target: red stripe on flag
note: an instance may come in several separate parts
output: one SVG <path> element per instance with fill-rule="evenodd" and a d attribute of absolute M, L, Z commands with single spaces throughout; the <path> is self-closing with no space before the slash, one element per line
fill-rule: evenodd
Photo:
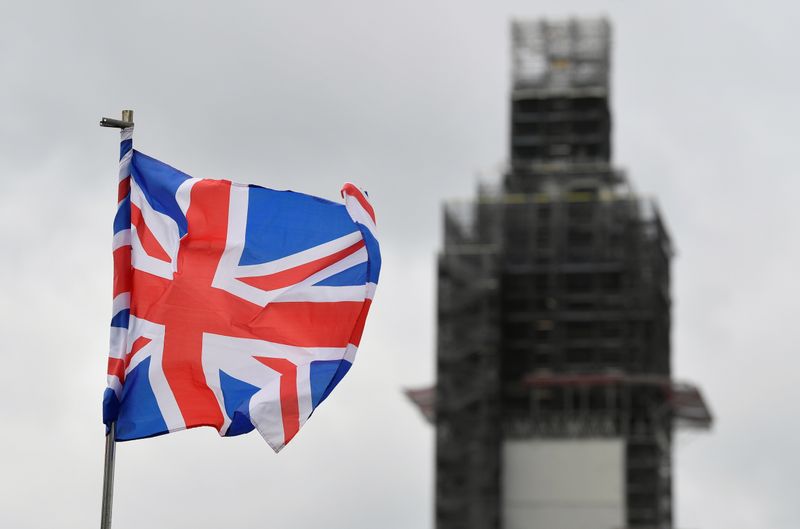
<path fill-rule="evenodd" d="M 155 236 L 147 226 L 142 215 L 141 211 L 136 205 L 131 203 L 131 224 L 136 227 L 136 232 L 144 250 L 149 256 L 167 262 L 171 262 L 171 258 L 163 248 Z"/>
<path fill-rule="evenodd" d="M 374 211 L 370 203 L 366 199 L 360 189 L 352 184 L 348 183 L 343 186 L 342 191 L 343 194 L 347 194 L 354 197 L 358 201 L 374 222 L 376 222 L 376 219 Z"/>
<path fill-rule="evenodd" d="M 270 368 L 280 373 L 280 393 L 282 417 L 285 445 L 289 442 L 299 430 L 299 409 L 297 389 L 296 365 L 286 359 L 279 358 L 253 357 Z"/>
<path fill-rule="evenodd" d="M 130 352 L 125 355 L 124 359 L 109 357 L 108 362 L 108 374 L 116 376 L 122 384 L 125 379 L 125 373 L 134 355 L 151 341 L 151 339 L 141 336 L 134 341 Z"/>
<path fill-rule="evenodd" d="M 129 176 L 119 181 L 118 188 L 118 203 L 122 201 L 128 194 L 130 190 L 130 176 Z"/>
<path fill-rule="evenodd" d="M 245 336 L 250 336 L 273 342 L 303 347 L 347 347 L 363 305 L 363 302 L 284 302 L 269 304 L 247 323 Z"/>
<path fill-rule="evenodd" d="M 211 287 L 211 282 L 225 247 L 229 204 L 230 182 L 203 180 L 192 186 L 190 204 L 187 216 L 189 231 L 181 241 L 177 273 L 172 281 L 154 281 L 150 276 L 146 285 L 137 282 L 146 274 L 135 275 L 135 287 L 131 302 L 132 314 L 137 314 L 133 307 L 150 309 L 148 320 L 163 323 L 165 329 L 162 362 L 164 374 L 177 402 L 187 428 L 207 425 L 220 429 L 223 424 L 223 415 L 215 395 L 207 384 L 202 361 L 203 334 L 207 332 L 222 334 L 218 330 L 231 327 L 231 322 L 240 320 L 228 309 L 232 296 L 219 297 L 225 292 Z M 164 298 L 157 297 L 163 292 Z M 143 286 L 150 291 L 142 291 Z"/>
<path fill-rule="evenodd" d="M 113 298 L 122 293 L 131 291 L 131 248 L 128 244 L 118 248 L 113 251 L 113 262 L 114 266 L 113 285 Z"/>
<path fill-rule="evenodd" d="M 162 362 L 164 374 L 176 400 L 187 428 L 199 426 L 212 426 L 219 430 L 223 424 L 223 416 L 215 395 L 207 384 L 202 362 L 202 334 L 191 320 L 169 323 L 165 329 Z"/>
<path fill-rule="evenodd" d="M 358 347 L 360 344 L 360 340 L 362 336 L 365 325 L 366 320 L 369 310 L 371 306 L 371 299 L 365 299 L 363 306 L 356 322 L 356 324 L 349 342 Z"/>
<path fill-rule="evenodd" d="M 143 336 L 139 336 L 133 343 L 131 349 L 129 353 L 125 355 L 124 360 L 125 370 L 129 366 L 132 359 L 141 349 L 152 341 L 151 339 Z"/>
<path fill-rule="evenodd" d="M 130 302 L 131 315 L 154 322 L 165 322 L 180 316 L 173 307 L 184 307 L 182 318 L 192 321 L 197 328 L 210 333 L 247 338 L 255 338 L 278 343 L 306 347 L 344 347 L 350 342 L 362 312 L 364 302 L 358 301 L 334 302 L 273 302 L 264 307 L 246 301 L 220 289 L 209 289 L 202 292 L 203 296 L 196 296 L 197 291 L 182 287 L 176 288 L 173 282 L 139 270 L 133 270 L 133 281 L 135 285 Z M 220 318 L 218 307 L 224 307 L 226 318 Z M 181 282 L 183 278 L 178 274 L 175 281 Z"/>
<path fill-rule="evenodd" d="M 124 382 L 125 374 L 125 364 L 122 359 L 110 357 L 108 359 L 108 366 L 107 371 L 108 375 L 116 376 L 120 381 L 121 383 Z"/>
<path fill-rule="evenodd" d="M 296 284 L 352 254 L 365 246 L 363 240 L 337 252 L 313 261 L 279 272 L 270 275 L 251 277 L 241 277 L 236 279 L 255 287 L 264 290 L 273 290 L 282 288 Z"/>

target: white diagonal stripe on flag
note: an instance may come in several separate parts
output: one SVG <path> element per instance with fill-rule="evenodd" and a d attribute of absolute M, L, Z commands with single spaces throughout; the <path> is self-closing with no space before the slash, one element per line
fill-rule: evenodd
<path fill-rule="evenodd" d="M 352 246 L 362 240 L 361 234 L 358 230 L 346 235 L 325 243 L 291 255 L 265 263 L 253 265 L 239 265 L 235 273 L 237 277 L 254 277 L 270 275 L 303 265 L 329 256 Z"/>

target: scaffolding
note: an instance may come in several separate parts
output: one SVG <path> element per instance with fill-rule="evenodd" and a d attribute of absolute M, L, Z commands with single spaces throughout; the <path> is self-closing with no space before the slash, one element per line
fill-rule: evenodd
<path fill-rule="evenodd" d="M 436 402 L 437 450 L 436 454 L 437 484 L 436 518 L 439 527 L 499 527 L 500 437 L 497 433 L 501 427 L 499 370 L 500 360 L 497 354 L 501 343 L 500 310 L 500 280 L 498 272 L 499 233 L 502 226 L 492 215 L 493 205 L 479 203 L 465 208 L 457 206 L 445 209 L 445 249 L 439 257 L 438 274 L 438 342 Z"/>
<path fill-rule="evenodd" d="M 610 56 L 610 24 L 604 19 L 572 19 L 563 21 L 517 21 L 512 24 L 513 81 L 511 123 L 511 162 L 517 170 L 535 170 L 536 165 L 590 164 L 608 162 L 611 156 L 610 113 L 608 103 Z"/>
<path fill-rule="evenodd" d="M 697 387 L 672 381 L 670 333 L 671 322 L 670 265 L 674 248 L 656 204 L 633 193 L 625 174 L 611 166 L 610 113 L 608 104 L 610 25 L 602 20 L 516 22 L 512 25 L 514 74 L 510 123 L 510 169 L 499 188 L 480 187 L 474 201 L 447 204 L 444 209 L 444 246 L 438 260 L 438 381 L 436 387 L 407 392 L 437 428 L 436 524 L 438 529 L 502 528 L 501 447 L 504 439 L 570 439 L 586 437 L 622 438 L 625 448 L 625 524 L 633 529 L 672 527 L 671 449 L 673 429 L 684 426 L 708 429 L 712 418 Z"/>

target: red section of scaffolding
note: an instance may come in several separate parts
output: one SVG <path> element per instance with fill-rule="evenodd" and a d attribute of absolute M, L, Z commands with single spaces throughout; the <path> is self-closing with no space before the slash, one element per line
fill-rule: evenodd
<path fill-rule="evenodd" d="M 530 387 L 593 386 L 618 385 L 639 386 L 643 385 L 660 387 L 665 391 L 673 413 L 673 424 L 679 428 L 696 428 L 705 429 L 710 428 L 713 419 L 709 409 L 698 387 L 689 383 L 675 381 L 667 377 L 652 375 L 631 375 L 609 373 L 605 374 L 568 374 L 564 375 L 548 374 L 529 374 L 523 378 L 523 384 Z M 429 422 L 435 423 L 436 386 L 405 390 L 406 396 L 414 403 Z"/>
<path fill-rule="evenodd" d="M 431 423 L 435 423 L 435 402 L 436 386 L 431 387 L 415 389 L 407 389 L 404 391 L 406 395 L 418 408 L 426 419 Z"/>

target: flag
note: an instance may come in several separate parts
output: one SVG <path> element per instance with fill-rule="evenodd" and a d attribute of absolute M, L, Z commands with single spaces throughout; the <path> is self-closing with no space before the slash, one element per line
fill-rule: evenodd
<path fill-rule="evenodd" d="M 343 204 L 291 191 L 281 191 L 227 181 L 194 178 L 133 149 L 123 130 L 118 210 L 114 222 L 114 295 L 108 373 L 103 409 L 105 425 L 116 421 L 117 440 L 139 439 L 200 426 L 214 426 L 222 436 L 236 436 L 256 429 L 276 452 L 286 445 L 352 366 L 378 279 L 381 262 L 373 209 L 365 193 L 349 183 L 342 188 Z"/>

